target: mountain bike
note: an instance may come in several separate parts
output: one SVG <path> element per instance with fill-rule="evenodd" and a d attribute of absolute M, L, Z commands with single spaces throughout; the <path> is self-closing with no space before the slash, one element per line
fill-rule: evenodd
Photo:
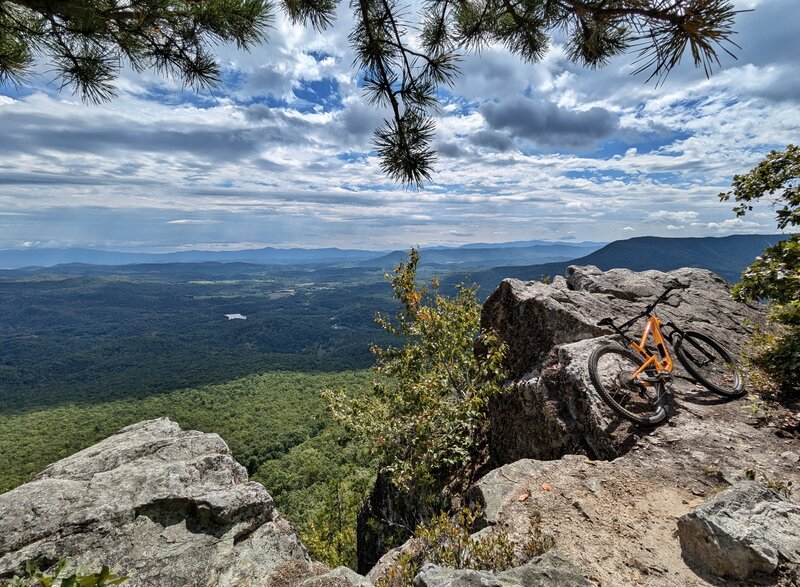
<path fill-rule="evenodd" d="M 604 401 L 618 414 L 640 425 L 655 425 L 666 418 L 666 385 L 671 381 L 674 363 L 664 341 L 669 341 L 679 361 L 694 380 L 713 392 L 728 397 L 738 397 L 744 393 L 743 377 L 738 367 L 728 351 L 717 341 L 701 333 L 680 328 L 670 320 L 661 321 L 655 313 L 656 306 L 667 299 L 674 290 L 687 288 L 681 284 L 668 286 L 663 293 L 639 314 L 619 326 L 614 323 L 615 317 L 608 317 L 598 321 L 598 326 L 609 326 L 632 350 L 616 344 L 606 344 L 595 349 L 590 356 L 588 368 L 591 381 Z M 638 341 L 628 337 L 627 332 L 639 319 L 647 317 L 642 335 Z M 665 337 L 661 328 L 670 329 Z"/>

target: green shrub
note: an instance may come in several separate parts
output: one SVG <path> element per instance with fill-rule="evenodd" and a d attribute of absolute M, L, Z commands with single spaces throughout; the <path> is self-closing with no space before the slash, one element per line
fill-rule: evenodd
<path fill-rule="evenodd" d="M 419 526 L 410 545 L 377 583 L 377 587 L 410 587 L 415 576 L 426 562 L 456 569 L 471 569 L 501 571 L 526 562 L 532 558 L 540 555 L 554 546 L 554 539 L 541 530 L 541 517 L 535 512 L 530 519 L 530 528 L 523 542 L 514 541 L 502 526 L 492 527 L 489 532 L 473 537 L 470 532 L 481 515 L 481 510 L 465 508 L 452 518 L 445 513 L 440 514 L 427 523 Z"/>
<path fill-rule="evenodd" d="M 749 351 L 752 356 L 746 359 L 745 364 L 748 368 L 750 382 L 754 390 L 767 400 L 772 401 L 777 398 L 783 393 L 789 397 L 800 395 L 800 328 L 790 328 L 774 325 L 768 330 L 759 328 L 750 339 Z"/>
<path fill-rule="evenodd" d="M 23 578 L 16 576 L 8 581 L 0 581 L 0 587 L 107 587 L 120 584 L 129 577 L 115 575 L 105 564 L 100 572 L 87 574 L 86 570 L 82 565 L 74 569 L 63 559 L 45 572 L 40 571 L 37 561 L 29 561 L 26 565 L 26 574 Z"/>
<path fill-rule="evenodd" d="M 770 321 L 784 326 L 783 332 L 776 335 L 767 335 L 755 344 L 762 349 L 754 362 L 773 378 L 782 391 L 795 397 L 800 396 L 800 235 L 792 234 L 788 238 L 765 250 L 742 274 L 742 281 L 733 288 L 734 296 L 742 300 L 768 299 L 770 304 Z M 735 175 L 732 185 L 733 189 L 719 195 L 724 202 L 734 198 L 738 205 L 733 208 L 738 217 L 752 210 L 754 203 L 766 196 L 771 199 L 771 204 L 776 213 L 778 228 L 784 230 L 800 226 L 800 148 L 789 144 L 784 151 L 773 150 L 758 165 L 745 175 Z"/>
<path fill-rule="evenodd" d="M 486 405 L 490 397 L 500 391 L 504 375 L 501 366 L 504 349 L 497 337 L 480 329 L 480 310 L 475 287 L 459 286 L 455 298 L 439 294 L 437 279 L 432 280 L 431 289 L 416 284 L 416 271 L 420 255 L 412 248 L 407 263 L 401 263 L 389 277 L 396 297 L 403 306 L 394 321 L 379 315 L 377 321 L 384 329 L 402 340 L 403 346 L 386 348 L 374 347 L 376 377 L 372 394 L 353 395 L 343 391 L 327 391 L 324 396 L 335 418 L 377 458 L 381 469 L 399 489 L 408 492 L 416 489 L 457 494 L 471 482 L 475 471 L 485 460 Z M 486 350 L 482 359 L 477 358 L 474 349 L 476 343 Z"/>

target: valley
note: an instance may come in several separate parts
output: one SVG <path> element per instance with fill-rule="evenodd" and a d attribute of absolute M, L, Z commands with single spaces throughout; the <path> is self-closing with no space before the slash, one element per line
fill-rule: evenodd
<path fill-rule="evenodd" d="M 377 312 L 390 316 L 399 309 L 384 275 L 402 256 L 388 255 L 373 263 L 325 262 L 279 265 L 238 262 L 149 263 L 124 265 L 65 264 L 52 267 L 29 267 L 0 271 L 0 493 L 28 480 L 46 465 L 80 450 L 135 422 L 166 415 L 185 428 L 219 433 L 253 478 L 267 487 L 282 512 L 296 524 L 306 544 L 349 543 L 337 554 L 316 553 L 330 561 L 354 564 L 354 518 L 373 473 L 370 458 L 349 445 L 319 398 L 322 390 L 344 388 L 357 393 L 370 393 L 371 343 L 385 347 L 396 342 L 373 322 Z M 485 269 L 492 259 L 526 259 L 523 247 L 501 247 L 502 251 L 468 247 L 431 254 L 435 262 L 421 265 L 420 279 L 440 276 L 446 294 L 467 277 L 463 263 L 443 270 L 442 260 L 461 260 L 482 288 L 479 295 L 483 300 L 505 275 L 535 280 L 562 272 L 568 263 L 553 257 L 549 264 Z M 660 268 L 679 266 L 692 259 L 731 278 L 751 262 L 757 252 L 780 235 L 722 239 L 655 239 L 646 243 L 662 253 L 645 258 Z M 614 242 L 581 258 L 579 262 L 641 269 L 641 239 Z M 331 520 L 331 494 L 340 499 L 338 522 Z M 564 253 L 559 245 L 552 254 Z"/>

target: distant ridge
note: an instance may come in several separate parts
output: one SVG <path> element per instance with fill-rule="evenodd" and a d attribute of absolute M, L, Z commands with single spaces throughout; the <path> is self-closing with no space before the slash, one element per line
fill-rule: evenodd
<path fill-rule="evenodd" d="M 694 267 L 710 269 L 731 282 L 737 282 L 741 273 L 763 250 L 789 235 L 736 235 L 723 237 L 670 238 L 664 237 L 638 237 L 613 242 L 601 247 L 599 243 L 552 243 L 545 241 L 520 241 L 483 247 L 479 243 L 452 248 L 424 246 L 421 250 L 421 265 L 441 274 L 446 287 L 465 281 L 480 284 L 483 295 L 488 295 L 506 276 L 526 280 L 537 280 L 545 276 L 563 275 L 568 265 L 595 265 L 604 270 L 619 267 L 638 271 L 653 269 L 666 271 L 682 267 Z M 56 272 L 71 275 L 140 273 L 194 275 L 212 274 L 227 276 L 263 271 L 268 266 L 282 266 L 281 270 L 312 270 L 361 273 L 374 270 L 387 271 L 406 258 L 407 251 L 376 251 L 337 249 L 280 249 L 270 248 L 239 251 L 190 251 L 164 254 L 103 251 L 84 249 L 33 249 L 0 251 L 0 269 L 8 268 L 13 273 L 40 274 L 57 265 Z"/>
<path fill-rule="evenodd" d="M 504 278 L 512 277 L 524 280 L 538 280 L 545 276 L 564 275 L 567 265 L 594 265 L 603 270 L 615 268 L 625 268 L 637 271 L 652 269 L 667 271 L 683 267 L 692 267 L 709 269 L 732 283 L 739 281 L 741 272 L 767 247 L 787 238 L 790 235 L 774 234 L 770 235 L 735 235 L 723 237 L 670 238 L 666 237 L 637 237 L 613 242 L 585 256 L 570 261 L 519 266 L 510 265 L 477 272 L 452 274 L 443 281 L 445 285 L 451 286 L 462 281 L 468 281 L 479 285 L 483 296 L 488 296 Z"/>
<path fill-rule="evenodd" d="M 116 266 L 140 264 L 195 263 L 217 262 L 224 263 L 236 262 L 263 265 L 351 265 L 389 269 L 407 257 L 407 250 L 399 251 L 327 248 L 267 248 L 227 251 L 214 251 L 202 250 L 165 253 L 146 253 L 75 248 L 37 248 L 0 250 L 0 269 L 50 267 L 74 264 Z M 600 247 L 603 243 L 570 243 L 539 241 L 514 241 L 516 242 L 493 244 L 477 243 L 451 247 L 423 247 L 423 264 L 435 267 L 460 266 L 475 268 L 489 268 L 505 262 L 512 254 L 524 264 L 550 262 L 575 258 Z"/>
<path fill-rule="evenodd" d="M 521 264 L 546 263 L 570 260 L 587 254 L 602 247 L 604 243 L 569 243 L 538 241 L 515 241 L 517 242 L 490 244 L 478 243 L 451 248 L 443 247 L 420 247 L 420 264 L 424 267 L 451 269 L 468 268 L 485 269 L 505 264 L 511 259 L 517 259 Z M 388 269 L 407 259 L 407 251 L 397 250 L 377 258 L 361 262 L 361 266 L 374 266 Z"/>
<path fill-rule="evenodd" d="M 386 251 L 373 251 L 354 249 L 327 248 L 317 249 L 290 248 L 286 249 L 267 247 L 266 248 L 231 251 L 187 251 L 168 253 L 142 253 L 109 251 L 79 248 L 47 249 L 43 248 L 0 250 L 0 268 L 14 269 L 25 267 L 50 267 L 67 264 L 82 264 L 111 266 L 137 264 L 193 263 L 216 262 L 234 262 L 271 265 L 355 263 L 383 255 Z"/>

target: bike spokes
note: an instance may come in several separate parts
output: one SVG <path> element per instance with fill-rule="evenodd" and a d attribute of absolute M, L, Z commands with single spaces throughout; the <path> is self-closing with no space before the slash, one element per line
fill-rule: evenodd
<path fill-rule="evenodd" d="M 654 383 L 648 383 L 633 377 L 643 362 L 628 350 L 612 346 L 598 348 L 590 358 L 590 374 L 596 389 L 609 406 L 620 414 L 637 423 L 644 424 L 653 424 L 663 419 L 666 414 L 663 405 L 664 384 L 656 378 Z"/>
<path fill-rule="evenodd" d="M 743 394 L 743 381 L 739 370 L 730 354 L 718 343 L 709 337 L 698 332 L 686 332 L 676 349 L 678 357 L 690 375 L 701 384 L 710 390 L 722 395 L 735 396 Z"/>

